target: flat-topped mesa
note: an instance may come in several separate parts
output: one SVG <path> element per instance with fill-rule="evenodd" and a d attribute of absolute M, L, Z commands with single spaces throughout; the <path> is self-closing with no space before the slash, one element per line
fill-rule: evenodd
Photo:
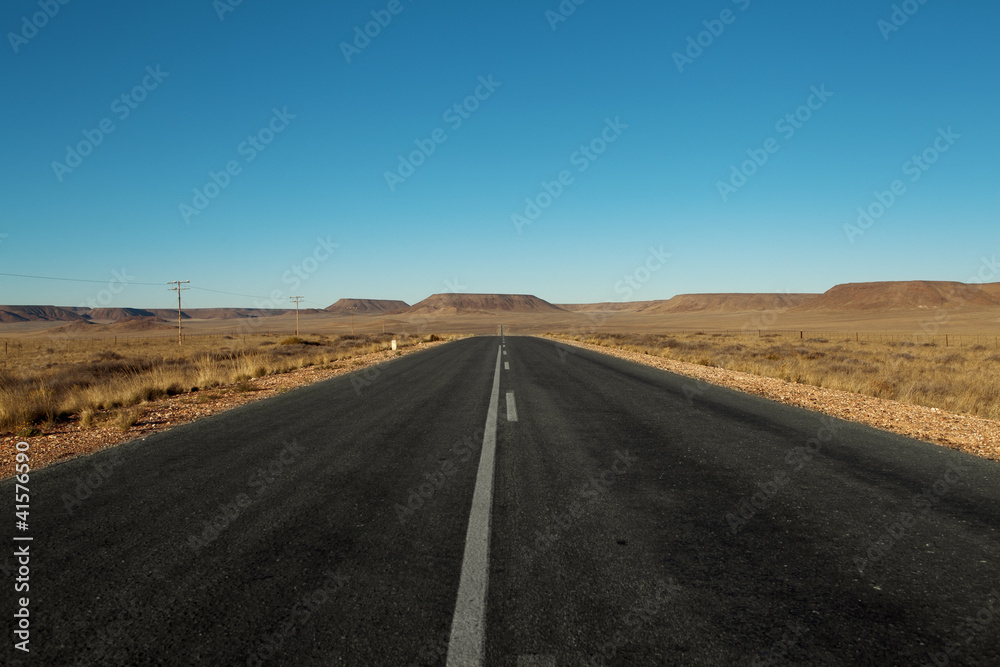
<path fill-rule="evenodd" d="M 764 311 L 784 311 L 808 302 L 819 296 L 818 294 L 802 293 L 705 293 L 703 294 L 682 294 L 645 309 L 643 312 L 658 313 L 718 312 L 722 313 Z"/>
<path fill-rule="evenodd" d="M 573 312 L 602 312 L 661 313 L 683 313 L 706 312 L 724 313 L 762 311 L 783 311 L 805 303 L 820 295 L 816 294 L 788 293 L 705 293 L 701 294 L 681 294 L 665 300 L 618 302 L 608 302 L 589 304 L 560 304 L 560 307 Z"/>
<path fill-rule="evenodd" d="M 355 298 L 342 298 L 324 309 L 328 312 L 336 313 L 377 314 L 397 314 L 406 311 L 410 306 L 406 302 L 399 300 Z"/>
<path fill-rule="evenodd" d="M 796 308 L 796 311 L 854 311 L 975 308 L 1000 306 L 1000 282 L 979 285 L 945 281 L 886 281 L 882 282 L 848 283 L 837 285 L 818 297 Z"/>
<path fill-rule="evenodd" d="M 439 312 L 444 313 L 485 312 L 556 313 L 567 313 L 565 310 L 533 295 L 513 294 L 481 294 L 459 293 L 442 293 L 433 295 L 413 305 L 407 312 Z"/>

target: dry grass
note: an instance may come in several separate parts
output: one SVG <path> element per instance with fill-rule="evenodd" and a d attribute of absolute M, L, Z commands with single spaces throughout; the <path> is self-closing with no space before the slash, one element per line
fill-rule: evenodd
<path fill-rule="evenodd" d="M 18 341 L 5 355 L 0 373 L 0 429 L 13 432 L 33 424 L 54 423 L 77 417 L 84 427 L 96 426 L 96 414 L 112 411 L 112 425 L 125 430 L 135 422 L 137 412 L 128 408 L 166 396 L 233 385 L 239 391 L 253 391 L 249 379 L 314 366 L 334 364 L 352 357 L 388 349 L 394 337 L 402 347 L 419 342 L 418 337 L 392 334 L 344 334 L 303 338 L 260 335 L 243 338 L 227 336 L 189 336 L 182 347 L 167 337 L 133 338 L 116 345 L 107 339 L 39 339 Z"/>
<path fill-rule="evenodd" d="M 750 335 L 699 332 L 691 334 L 618 334 L 600 333 L 581 335 L 550 334 L 555 337 L 709 366 L 744 372 L 788 381 L 846 391 L 990 419 L 1000 419 L 1000 350 L 993 345 L 966 344 L 961 347 L 943 347 L 940 342 L 923 342 L 919 339 L 883 336 L 881 340 L 858 340 L 844 335 L 828 338 L 812 338 L 778 334 Z"/>

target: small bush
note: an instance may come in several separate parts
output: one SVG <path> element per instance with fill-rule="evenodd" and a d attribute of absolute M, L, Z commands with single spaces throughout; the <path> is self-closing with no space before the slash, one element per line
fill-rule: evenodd
<path fill-rule="evenodd" d="M 137 423 L 141 415 L 141 411 L 134 408 L 132 409 L 120 410 L 110 419 L 110 424 L 122 432 L 126 432 Z"/>

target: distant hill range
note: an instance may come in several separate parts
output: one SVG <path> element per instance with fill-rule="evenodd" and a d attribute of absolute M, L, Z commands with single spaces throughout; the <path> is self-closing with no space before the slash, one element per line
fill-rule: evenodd
<path fill-rule="evenodd" d="M 676 313 L 711 312 L 730 312 L 786 310 L 808 302 L 821 295 L 816 294 L 782 293 L 707 293 L 703 294 L 684 294 L 665 300 L 626 302 L 610 302 L 590 304 L 560 304 L 561 308 L 577 312 L 600 312 Z"/>
<path fill-rule="evenodd" d="M 34 306 L 21 306 L 0 306 L 0 323 L 11 323 L 31 321 L 88 321 L 109 323 L 144 318 L 177 322 L 177 309 L 102 308 L 91 309 L 76 307 Z M 274 316 L 294 313 L 294 309 L 226 308 L 190 308 L 181 310 L 181 319 L 230 319 Z M 320 313 L 324 311 L 312 308 L 298 310 L 300 315 Z"/>
<path fill-rule="evenodd" d="M 76 312 L 72 309 L 52 306 L 0 306 L 0 323 L 10 323 L 30 321 L 78 321 L 86 319 L 85 315 Z"/>
<path fill-rule="evenodd" d="M 684 294 L 664 300 L 578 304 L 553 304 L 534 295 L 445 293 L 435 294 L 411 306 L 400 300 L 344 298 L 324 309 L 300 309 L 299 315 L 341 315 L 353 313 L 361 315 L 436 315 L 510 313 L 563 314 L 590 312 L 624 312 L 649 314 L 726 313 L 762 311 L 821 312 L 848 312 L 899 311 L 923 309 L 963 309 L 1000 308 L 1000 283 L 972 284 L 942 281 L 896 281 L 840 284 L 821 294 L 724 293 Z M 167 309 L 58 307 L 54 306 L 0 306 L 0 323 L 51 321 L 86 324 L 92 322 L 111 324 L 123 322 L 134 328 L 176 322 L 177 310 Z M 293 313 L 292 309 L 230 308 L 191 308 L 182 310 L 181 319 L 227 319 L 266 317 Z"/>
<path fill-rule="evenodd" d="M 395 314 L 405 312 L 410 306 L 406 302 L 398 300 L 342 298 L 324 310 L 333 313 L 382 314 Z"/>
<path fill-rule="evenodd" d="M 534 313 L 566 313 L 566 310 L 532 295 L 496 294 L 440 293 L 431 296 L 413 305 L 406 313 L 435 314 L 449 314 L 503 312 Z"/>

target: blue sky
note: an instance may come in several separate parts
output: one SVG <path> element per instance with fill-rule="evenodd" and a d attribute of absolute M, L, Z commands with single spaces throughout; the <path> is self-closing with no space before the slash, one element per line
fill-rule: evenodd
<path fill-rule="evenodd" d="M 299 293 L 307 305 L 323 307 L 343 296 L 416 300 L 444 291 L 533 293 L 554 303 L 667 298 L 679 293 L 725 291 L 823 291 L 841 282 L 920 279 L 967 280 L 1000 251 L 1000 40 L 997 2 L 764 2 L 760 0 L 685 2 L 524 1 L 444 3 L 421 0 L 265 3 L 200 0 L 180 3 L 9 1 L 0 8 L 3 154 L 0 205 L 0 272 L 97 281 L 71 282 L 0 276 L 0 303 L 166 307 L 176 302 L 165 281 L 192 280 L 186 306 L 284 306 Z M 859 207 L 875 214 L 858 225 Z"/>

